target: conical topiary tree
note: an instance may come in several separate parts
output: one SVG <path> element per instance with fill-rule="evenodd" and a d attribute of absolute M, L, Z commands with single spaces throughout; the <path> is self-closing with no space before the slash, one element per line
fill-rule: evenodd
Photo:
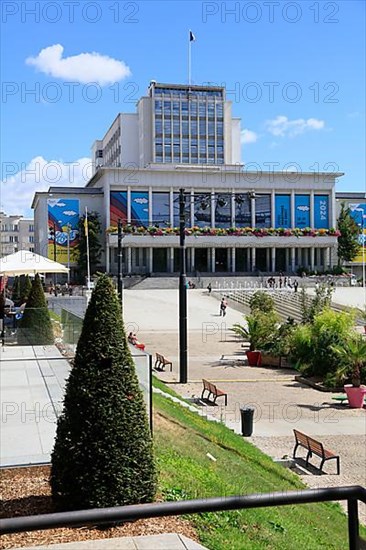
<path fill-rule="evenodd" d="M 52 455 L 51 480 L 52 494 L 57 507 L 63 509 L 76 509 L 113 506 L 153 501 L 156 489 L 156 471 L 153 456 L 152 440 L 148 424 L 146 408 L 126 339 L 119 302 L 111 281 L 106 275 L 101 275 L 94 290 L 86 313 L 80 338 L 78 342 L 74 363 L 66 387 L 63 412 L 58 421 L 56 439 Z"/>
<path fill-rule="evenodd" d="M 15 277 L 13 284 L 12 291 L 12 301 L 16 304 L 18 304 L 20 301 L 20 279 L 19 277 Z"/>
<path fill-rule="evenodd" d="M 20 302 L 23 303 L 29 298 L 32 288 L 32 283 L 28 274 L 20 278 Z"/>
<path fill-rule="evenodd" d="M 49 313 L 45 296 L 39 275 L 37 274 L 32 284 L 32 288 L 21 320 L 19 326 L 17 338 L 18 344 L 23 345 L 48 345 L 54 343 L 54 338 L 51 319 Z"/>

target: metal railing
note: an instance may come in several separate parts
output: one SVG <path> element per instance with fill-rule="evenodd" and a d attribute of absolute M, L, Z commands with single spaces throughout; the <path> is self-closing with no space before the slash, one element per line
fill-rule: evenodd
<path fill-rule="evenodd" d="M 289 505 L 293 505 L 340 500 L 347 500 L 348 508 L 348 534 L 350 550 L 360 550 L 358 507 L 358 501 L 366 502 L 366 489 L 360 486 L 347 486 L 330 488 L 308 489 L 297 491 L 257 494 L 245 496 L 220 497 L 172 502 L 164 502 L 85 510 L 4 519 L 0 521 L 0 534 L 4 534 L 64 527 L 80 527 L 92 525 L 99 525 L 120 522 L 132 521 L 154 517 L 177 516 L 188 514 L 225 511 Z"/>

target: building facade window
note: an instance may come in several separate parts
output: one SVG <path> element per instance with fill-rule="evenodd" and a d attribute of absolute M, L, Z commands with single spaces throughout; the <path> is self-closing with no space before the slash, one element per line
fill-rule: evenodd
<path fill-rule="evenodd" d="M 271 227 L 271 194 L 262 194 L 256 196 L 255 203 L 255 226 L 259 228 L 267 228 Z"/>

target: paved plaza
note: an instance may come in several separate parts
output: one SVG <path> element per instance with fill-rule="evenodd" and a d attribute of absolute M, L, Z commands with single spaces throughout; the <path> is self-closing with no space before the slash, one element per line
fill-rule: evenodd
<path fill-rule="evenodd" d="M 57 414 L 61 411 L 61 405 L 64 392 L 65 382 L 69 372 L 70 365 L 55 346 L 6 346 L 0 348 L 1 423 L 0 444 L 0 466 L 8 466 L 36 464 L 49 462 L 54 440 Z"/>
<path fill-rule="evenodd" d="M 332 400 L 332 393 L 321 392 L 297 382 L 294 378 L 296 371 L 288 369 L 248 367 L 241 343 L 229 329 L 234 323 L 243 321 L 242 313 L 229 304 L 226 317 L 219 316 L 219 299 L 201 290 L 188 290 L 189 370 L 189 383 L 179 385 L 178 290 L 130 290 L 124 291 L 124 313 L 126 330 L 136 332 L 139 340 L 145 343 L 147 351 L 153 355 L 157 352 L 173 361 L 173 370 L 156 374 L 182 395 L 196 403 L 206 414 L 217 417 L 237 433 L 241 433 L 240 407 L 249 405 L 255 409 L 254 434 L 249 440 L 275 459 L 291 456 L 294 444 L 293 429 L 298 429 L 321 440 L 327 448 L 341 456 L 341 476 L 334 475 L 334 465 L 327 462 L 324 476 L 318 470 L 303 472 L 302 478 L 310 487 L 357 484 L 366 485 L 366 410 L 351 409 Z M 11 466 L 49 462 L 54 440 L 57 414 L 60 410 L 66 380 L 70 366 L 55 346 L 5 346 L 0 349 L 1 415 L 0 466 Z M 200 402 L 203 378 L 210 380 L 229 395 L 227 408 L 219 399 L 216 407 Z M 347 293 L 352 293 L 356 302 L 361 298 L 353 291 L 362 293 L 362 289 L 342 289 L 343 301 L 347 301 Z M 360 514 L 366 519 L 364 507 Z"/>
<path fill-rule="evenodd" d="M 179 378 L 178 305 L 178 292 L 173 290 L 135 291 L 125 291 L 125 319 L 138 333 L 138 338 L 145 343 L 148 351 L 153 354 L 158 352 L 173 361 L 173 371 L 159 372 L 158 377 L 167 382 L 176 392 L 198 404 L 209 415 L 215 416 L 236 432 L 241 433 L 240 407 L 249 405 L 255 409 L 253 437 L 247 439 L 276 460 L 291 456 L 294 445 L 293 428 L 298 429 L 321 440 L 326 448 L 341 456 L 341 475 L 335 475 L 335 466 L 329 461 L 321 474 L 317 468 L 302 469 L 301 479 L 311 487 L 360 484 L 366 486 L 366 410 L 351 409 L 332 400 L 332 392 L 321 392 L 298 382 L 294 378 L 297 372 L 291 369 L 249 367 L 246 362 L 245 351 L 230 329 L 233 323 L 243 321 L 242 313 L 229 305 L 226 318 L 219 317 L 219 300 L 201 290 L 188 290 L 189 361 L 188 384 L 177 384 Z M 216 407 L 200 404 L 203 377 L 210 380 L 228 394 L 228 404 L 226 408 L 222 399 L 218 399 Z M 355 307 L 363 299 L 362 288 L 337 289 L 338 302 Z M 362 521 L 366 522 L 366 507 L 361 505 L 360 514 Z M 320 465 L 315 456 L 312 461 L 315 466 Z"/>

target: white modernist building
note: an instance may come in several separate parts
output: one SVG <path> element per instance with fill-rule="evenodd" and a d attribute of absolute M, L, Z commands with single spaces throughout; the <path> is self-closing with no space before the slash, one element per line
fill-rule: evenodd
<path fill-rule="evenodd" d="M 179 225 L 179 189 L 185 189 L 186 218 L 187 272 L 223 272 L 236 273 L 269 272 L 293 272 L 300 268 L 324 271 L 336 263 L 337 234 L 335 230 L 336 216 L 335 181 L 341 174 L 248 171 L 240 162 L 240 119 L 232 118 L 232 104 L 225 99 L 225 89 L 220 87 L 161 84 L 151 82 L 147 96 L 140 99 L 135 114 L 119 114 L 103 139 L 95 142 L 92 148 L 94 174 L 84 189 L 70 188 L 57 191 L 60 200 L 86 201 L 95 193 L 103 226 L 102 238 L 105 269 L 114 274 L 117 269 L 117 224 L 120 219 L 124 227 L 123 248 L 123 273 L 173 273 L 179 271 L 179 237 L 176 229 Z M 47 225 L 49 221 L 49 210 L 46 206 L 47 194 L 37 192 L 34 201 L 37 237 L 40 247 L 47 246 Z M 55 198 L 55 189 L 49 189 Z"/>

